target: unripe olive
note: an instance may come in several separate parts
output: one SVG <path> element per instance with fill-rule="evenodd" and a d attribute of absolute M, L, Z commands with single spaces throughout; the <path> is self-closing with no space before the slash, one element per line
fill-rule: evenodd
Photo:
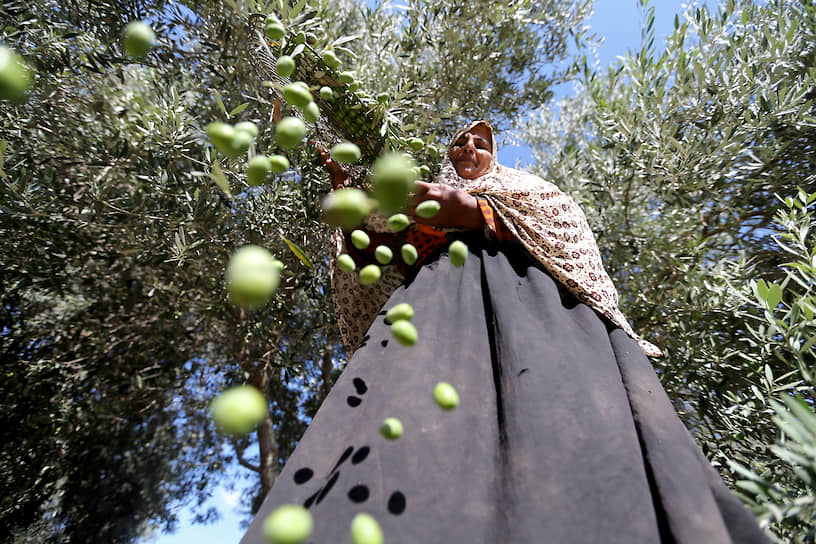
<path fill-rule="evenodd" d="M 388 225 L 391 230 L 395 232 L 399 232 L 407 228 L 410 224 L 410 220 L 407 215 L 401 213 L 399 214 L 394 214 L 388 218 Z"/>
<path fill-rule="evenodd" d="M 383 245 L 379 245 L 375 250 L 375 258 L 380 264 L 384 265 L 390 263 L 393 257 L 393 251 L 388 247 Z"/>
<path fill-rule="evenodd" d="M 279 507 L 266 518 L 262 527 L 263 534 L 268 544 L 301 544 L 311 536 L 313 529 L 313 518 L 308 509 L 300 505 L 288 504 Z"/>
<path fill-rule="evenodd" d="M 287 103 L 294 105 L 300 108 L 305 108 L 309 103 L 313 101 L 313 98 L 307 86 L 294 82 L 285 86 L 283 92 L 284 98 Z"/>
<path fill-rule="evenodd" d="M 414 311 L 411 305 L 407 303 L 399 303 L 387 311 L 385 318 L 388 323 L 394 323 L 401 320 L 405 320 L 410 321 L 414 315 Z"/>
<path fill-rule="evenodd" d="M 449 248 L 449 252 L 450 260 L 453 265 L 457 267 L 463 266 L 465 262 L 467 257 L 468 249 L 466 245 L 460 240 L 456 240 L 450 244 Z"/>
<path fill-rule="evenodd" d="M 377 102 L 383 104 L 387 103 L 388 102 L 390 97 L 388 93 L 381 93 L 377 95 Z"/>
<path fill-rule="evenodd" d="M 340 269 L 347 272 L 352 272 L 356 269 L 356 265 L 353 259 L 350 255 L 346 254 L 341 254 L 337 259 L 337 264 Z"/>
<path fill-rule="evenodd" d="M 389 152 L 376 160 L 372 168 L 372 193 L 378 203 L 380 211 L 387 215 L 395 214 L 406 204 L 410 192 L 413 188 L 417 176 L 413 169 L 415 163 L 412 158 L 403 153 L 395 152 Z"/>
<path fill-rule="evenodd" d="M 374 517 L 369 514 L 360 512 L 354 516 L 350 528 L 352 544 L 384 544 L 384 537 L 381 529 Z"/>
<path fill-rule="evenodd" d="M 459 397 L 457 391 L 448 383 L 444 382 L 440 382 L 436 384 L 433 392 L 434 398 L 439 407 L 445 410 L 451 410 L 457 407 L 459 402 Z"/>
<path fill-rule="evenodd" d="M 264 306 L 279 285 L 279 270 L 274 266 L 275 259 L 267 250 L 258 246 L 248 245 L 235 252 L 231 257 L 227 266 L 225 277 L 228 290 L 232 301 L 238 305 L 248 309 L 252 309 Z"/>
<path fill-rule="evenodd" d="M 294 36 L 293 41 L 296 44 L 301 44 L 305 43 L 306 39 L 306 35 L 304 31 L 300 31 Z"/>
<path fill-rule="evenodd" d="M 290 149 L 295 147 L 300 144 L 306 134 L 306 126 L 301 120 L 295 117 L 285 117 L 276 125 L 275 134 L 277 144 L 286 149 Z"/>
<path fill-rule="evenodd" d="M 325 63 L 329 68 L 333 69 L 337 69 L 340 64 L 340 60 L 336 56 L 331 50 L 326 50 L 323 54 L 323 59 Z"/>
<path fill-rule="evenodd" d="M 230 388 L 214 399 L 211 405 L 211 413 L 218 429 L 229 434 L 238 435 L 245 435 L 252 431 L 254 427 L 264 419 L 267 413 L 267 402 L 262 393 L 254 387 L 247 385 Z"/>
<path fill-rule="evenodd" d="M 359 280 L 362 285 L 370 286 L 380 280 L 381 274 L 381 270 L 379 266 L 371 264 L 362 268 L 359 273 Z"/>
<path fill-rule="evenodd" d="M 155 34 L 149 26 L 140 21 L 132 21 L 125 27 L 123 35 L 123 43 L 124 49 L 127 55 L 135 58 L 142 58 L 146 56 L 153 47 L 155 40 Z"/>
<path fill-rule="evenodd" d="M 331 150 L 332 157 L 339 162 L 349 164 L 355 163 L 360 159 L 361 153 L 359 147 L 353 143 L 349 142 L 343 142 L 334 146 Z"/>
<path fill-rule="evenodd" d="M 351 239 L 352 245 L 359 250 L 366 249 L 370 243 L 370 239 L 367 233 L 361 230 L 354 230 L 351 234 Z"/>
<path fill-rule="evenodd" d="M 379 430 L 381 435 L 388 440 L 397 440 L 403 435 L 403 426 L 400 420 L 392 417 L 384 419 L 380 426 Z"/>
<path fill-rule="evenodd" d="M 401 255 L 404 262 L 409 265 L 412 265 L 416 263 L 418 259 L 418 253 L 415 247 L 411 244 L 404 244 L 401 249 Z"/>
<path fill-rule="evenodd" d="M 320 96 L 323 100 L 330 101 L 335 97 L 331 88 L 327 86 L 324 86 L 320 88 L 319 92 Z"/>
<path fill-rule="evenodd" d="M 234 127 L 234 131 L 241 131 L 250 134 L 253 139 L 257 137 L 258 133 L 258 128 L 254 123 L 247 121 L 237 123 Z"/>
<path fill-rule="evenodd" d="M 33 82 L 32 74 L 30 69 L 21 57 L 11 49 L 6 47 L 0 47 L 0 99 L 8 100 L 12 102 L 19 103 L 24 101 L 26 92 L 29 90 Z"/>
<path fill-rule="evenodd" d="M 291 56 L 283 55 L 279 57 L 276 63 L 276 73 L 282 77 L 287 77 L 291 76 L 294 72 L 296 67 L 295 60 Z"/>
<path fill-rule="evenodd" d="M 324 213 L 323 218 L 327 223 L 347 229 L 352 229 L 363 223 L 372 209 L 372 203 L 366 194 L 361 190 L 354 188 L 346 188 L 333 191 L 323 199 L 322 204 Z"/>
<path fill-rule="evenodd" d="M 440 203 L 435 200 L 425 200 L 416 206 L 415 211 L 416 215 L 425 218 L 430 218 L 436 215 L 439 211 L 441 207 Z"/>
<path fill-rule="evenodd" d="M 231 154 L 231 145 L 235 132 L 232 126 L 223 122 L 214 122 L 207 125 L 207 134 L 214 147 L 220 152 L 226 155 Z"/>
<path fill-rule="evenodd" d="M 271 168 L 274 173 L 280 174 L 286 171 L 290 168 L 290 163 L 288 159 L 284 156 L 280 155 L 273 155 L 269 157 L 269 159 Z"/>
<path fill-rule="evenodd" d="M 306 107 L 303 110 L 304 117 L 308 122 L 313 123 L 319 119 L 320 115 L 320 110 L 317 104 L 313 101 L 308 103 Z"/>
<path fill-rule="evenodd" d="M 280 40 L 285 34 L 285 28 L 282 24 L 273 22 L 265 25 L 265 33 L 268 38 L 274 41 Z"/>
<path fill-rule="evenodd" d="M 272 168 L 270 160 L 266 156 L 260 155 L 256 155 L 248 162 L 247 169 L 247 181 L 250 185 L 255 186 L 262 185 L 265 181 Z"/>
<path fill-rule="evenodd" d="M 429 166 L 425 165 L 420 165 L 420 175 L 423 177 L 427 177 L 431 174 L 431 170 Z"/>
<path fill-rule="evenodd" d="M 235 130 L 227 154 L 228 156 L 234 158 L 246 153 L 255 138 L 248 131 Z"/>
<path fill-rule="evenodd" d="M 421 150 L 424 146 L 424 142 L 421 138 L 413 137 L 408 140 L 408 144 L 410 148 L 416 151 Z"/>
<path fill-rule="evenodd" d="M 413 346 L 417 340 L 417 331 L 413 324 L 406 320 L 398 320 L 393 323 L 391 328 L 392 334 L 397 341 L 404 346 Z"/>
<path fill-rule="evenodd" d="M 352 71 L 345 71 L 340 73 L 338 77 L 340 82 L 346 84 L 350 84 L 355 81 L 355 73 Z"/>

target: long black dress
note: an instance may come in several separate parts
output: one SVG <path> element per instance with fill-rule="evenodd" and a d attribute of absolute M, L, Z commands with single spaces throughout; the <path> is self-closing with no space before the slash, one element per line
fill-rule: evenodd
<path fill-rule="evenodd" d="M 667 543 L 700 544 L 769 542 L 751 514 L 725 486 L 680 421 L 647 358 L 634 340 L 568 293 L 519 246 L 486 242 L 481 236 L 467 239 L 470 253 L 464 268 L 453 268 L 445 253 L 431 260 L 395 292 L 319 410 L 242 540 L 242 544 L 262 544 L 261 526 L 266 516 L 283 503 L 307 505 L 314 517 L 313 544 L 350 542 L 349 525 L 356 512 L 368 512 L 380 522 L 387 543 Z M 410 349 L 395 342 L 382 315 L 399 301 L 413 304 L 420 341 Z M 457 409 L 445 413 L 433 402 L 432 391 L 438 381 L 448 381 L 458 390 L 461 401 Z M 385 417 L 398 417 L 406 429 L 402 438 L 391 443 L 380 436 L 377 428 Z"/>

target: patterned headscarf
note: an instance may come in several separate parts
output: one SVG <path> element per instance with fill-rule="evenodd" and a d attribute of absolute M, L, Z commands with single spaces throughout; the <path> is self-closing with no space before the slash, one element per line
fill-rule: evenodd
<path fill-rule="evenodd" d="M 489 122 L 477 121 L 459 130 L 451 140 L 449 148 L 464 134 L 481 124 L 490 130 L 492 143 L 492 159 L 487 171 L 475 180 L 460 177 L 447 153 L 436 182 L 446 184 L 486 200 L 495 214 L 515 237 L 550 274 L 580 300 L 603 315 L 637 341 L 645 355 L 662 356 L 660 349 L 637 336 L 619 308 L 617 290 L 604 268 L 597 244 L 583 212 L 574 200 L 551 183 L 533 175 L 498 164 L 495 136 Z M 370 287 L 361 286 L 353 274 L 341 271 L 333 264 L 333 283 L 335 302 L 340 325 L 347 347 L 356 346 L 392 292 L 402 281 L 394 266 L 383 267 L 382 281 Z M 384 219 L 373 216 L 364 228 L 385 233 L 387 229 Z M 336 236 L 338 254 L 344 251 L 344 236 Z"/>

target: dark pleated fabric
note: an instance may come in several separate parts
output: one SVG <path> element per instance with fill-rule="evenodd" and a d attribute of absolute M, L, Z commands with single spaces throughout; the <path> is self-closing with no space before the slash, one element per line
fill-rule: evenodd
<path fill-rule="evenodd" d="M 569 294 L 518 246 L 496 245 L 473 237 L 465 267 L 454 268 L 445 253 L 430 262 L 395 292 L 309 426 L 243 539 L 242 544 L 261 544 L 263 519 L 279 505 L 293 503 L 307 506 L 314 516 L 313 544 L 349 542 L 349 525 L 356 512 L 369 512 L 380 522 L 387 543 L 621 543 L 736 544 L 769 542 L 748 509 L 727 489 L 678 418 L 651 365 L 635 341 Z M 397 344 L 383 318 L 386 309 L 402 301 L 413 305 L 420 341 L 410 349 Z M 460 406 L 449 413 L 437 408 L 431 392 L 438 381 L 450 382 L 460 394 Z M 398 417 L 404 425 L 404 437 L 389 443 L 377 431 L 384 417 Z"/>

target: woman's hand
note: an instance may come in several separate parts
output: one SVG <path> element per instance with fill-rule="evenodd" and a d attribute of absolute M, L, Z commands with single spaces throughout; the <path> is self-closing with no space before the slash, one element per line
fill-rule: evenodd
<path fill-rule="evenodd" d="M 325 150 L 318 146 L 316 147 L 319 158 L 323 165 L 330 175 L 333 189 L 340 189 L 345 187 L 350 184 L 351 180 L 349 175 L 337 161 L 333 160 L 329 154 Z"/>
<path fill-rule="evenodd" d="M 468 193 L 444 184 L 432 183 L 417 181 L 413 197 L 408 204 L 408 213 L 419 223 L 439 227 L 453 227 L 480 230 L 484 225 L 484 220 L 476 198 Z M 437 200 L 441 206 L 439 212 L 431 218 L 423 218 L 415 215 L 416 205 L 426 200 Z"/>

